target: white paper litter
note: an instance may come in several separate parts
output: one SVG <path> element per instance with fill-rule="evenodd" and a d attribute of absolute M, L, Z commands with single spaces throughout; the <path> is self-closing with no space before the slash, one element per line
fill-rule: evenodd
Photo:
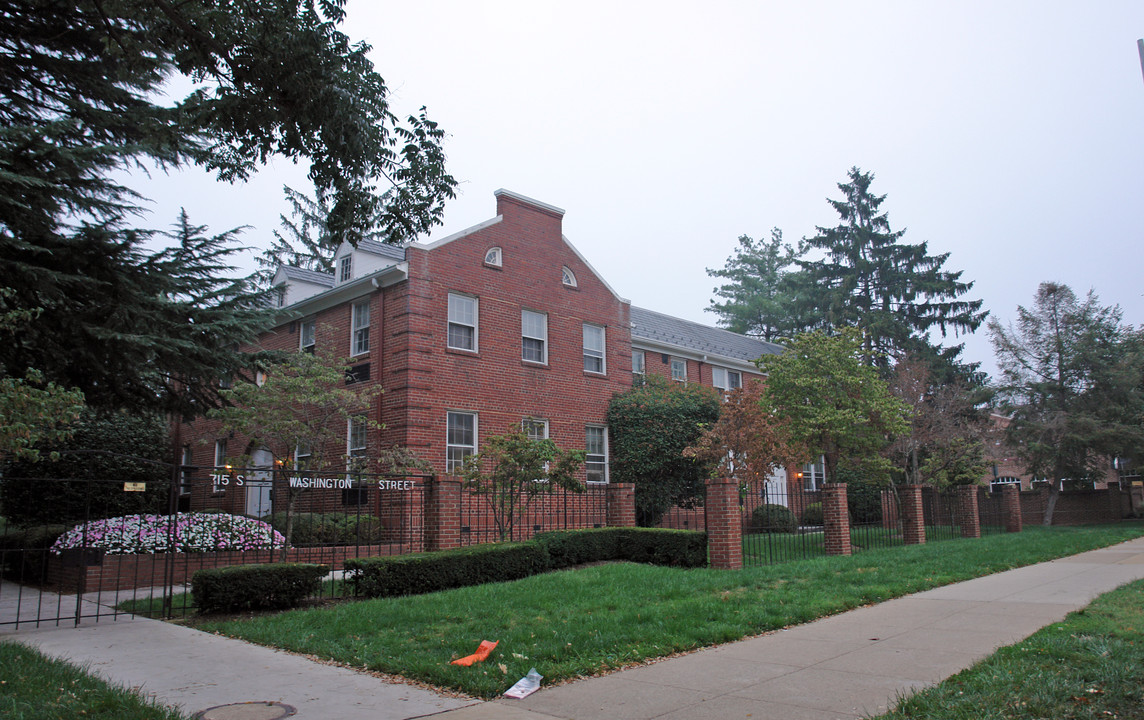
<path fill-rule="evenodd" d="M 542 678 L 534 666 L 526 676 L 521 679 L 503 694 L 507 697 L 521 699 L 533 693 L 539 689 Z"/>

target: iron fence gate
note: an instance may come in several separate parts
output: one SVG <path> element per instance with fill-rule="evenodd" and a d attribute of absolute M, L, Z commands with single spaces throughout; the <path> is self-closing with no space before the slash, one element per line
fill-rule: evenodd
<path fill-rule="evenodd" d="M 349 592 L 339 575 L 346 558 L 407 553 L 424 550 L 426 485 L 431 476 L 416 475 L 286 471 L 265 467 L 168 466 L 170 479 L 144 483 L 126 483 L 112 479 L 3 478 L 4 502 L 0 514 L 0 627 L 96 621 L 126 613 L 143 613 L 167 617 L 185 612 L 192 606 L 188 586 L 195 571 L 206 568 L 282 561 L 323 563 L 333 570 L 322 592 L 332 596 Z"/>

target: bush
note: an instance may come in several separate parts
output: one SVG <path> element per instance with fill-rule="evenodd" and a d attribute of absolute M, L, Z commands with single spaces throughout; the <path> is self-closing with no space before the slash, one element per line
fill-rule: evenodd
<path fill-rule="evenodd" d="M 816 502 L 808 505 L 804 508 L 801 519 L 802 526 L 820 526 L 824 525 L 824 514 L 822 502 Z"/>
<path fill-rule="evenodd" d="M 384 541 L 386 530 L 380 518 L 372 515 L 361 515 L 342 513 L 294 513 L 291 543 L 294 547 L 307 546 L 333 546 L 367 544 L 377 544 Z M 273 528 L 281 533 L 285 533 L 287 516 L 286 512 L 279 512 L 271 515 L 266 519 Z"/>
<path fill-rule="evenodd" d="M 174 516 L 146 515 L 132 515 L 94 521 L 76 526 L 61 535 L 52 546 L 52 552 L 58 554 L 67 549 L 82 547 L 102 548 L 109 554 L 155 553 L 160 552 L 202 552 L 235 550 L 239 551 L 283 547 L 285 543 L 283 536 L 266 523 L 248 517 L 219 513 L 179 513 Z M 171 532 L 173 522 L 174 526 L 173 546 Z"/>
<path fill-rule="evenodd" d="M 774 504 L 759 505 L 752 513 L 751 520 L 751 528 L 753 532 L 764 533 L 793 533 L 797 531 L 798 523 L 794 513 L 788 508 L 782 505 Z"/>
<path fill-rule="evenodd" d="M 867 524 L 878 524 L 882 522 L 882 492 L 887 489 L 884 484 L 865 480 L 854 475 L 844 476 L 840 471 L 840 479 L 847 483 L 847 500 L 851 522 L 858 525 Z"/>
<path fill-rule="evenodd" d="M 315 564 L 277 563 L 273 564 L 248 565 L 198 570 L 192 577 L 192 595 L 201 614 L 262 609 L 284 609 L 296 607 L 304 600 L 320 591 L 322 578 L 329 572 L 328 566 Z"/>
<path fill-rule="evenodd" d="M 162 463 L 170 462 L 170 443 L 167 424 L 162 417 L 113 411 L 100 411 L 88 408 L 72 426 L 74 434 L 70 440 L 38 445 L 42 459 L 36 463 L 14 462 L 3 469 L 4 482 L 0 482 L 0 497 L 5 517 L 19 525 L 55 523 L 72 524 L 91 519 L 168 510 L 171 467 Z M 146 492 L 123 492 L 123 482 L 146 482 Z M 45 457 L 52 452 L 62 452 L 57 462 Z M 72 451 L 97 450 L 101 453 L 72 453 Z M 145 462 L 136 457 L 154 461 Z"/>
<path fill-rule="evenodd" d="M 543 546 L 534 542 L 479 545 L 453 550 L 398 556 L 347 559 L 343 565 L 348 572 L 347 579 L 356 593 L 369 597 L 386 597 L 425 593 L 492 582 L 500 582 L 520 579 L 548 570 L 548 556 Z"/>
<path fill-rule="evenodd" d="M 64 525 L 46 525 L 20 530 L 6 529 L 0 536 L 0 560 L 3 564 L 0 568 L 4 576 L 16 581 L 37 582 L 46 579 L 48 553 L 51 547 L 69 528 Z"/>
<path fill-rule="evenodd" d="M 559 569 L 585 563 L 619 560 L 678 567 L 704 567 L 707 562 L 707 535 L 700 532 L 650 528 L 604 528 L 570 531 L 559 531 L 539 534 L 533 540 L 546 548 L 550 569 Z"/>

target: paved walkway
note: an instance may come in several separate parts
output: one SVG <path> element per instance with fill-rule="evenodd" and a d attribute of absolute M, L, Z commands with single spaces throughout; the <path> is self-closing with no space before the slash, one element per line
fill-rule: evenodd
<path fill-rule="evenodd" d="M 157 621 L 123 618 L 80 627 L 26 630 L 5 634 L 54 655 L 85 663 L 101 675 L 192 713 L 214 706 L 245 701 L 278 701 L 298 708 L 297 718 L 404 719 L 434 715 L 438 720 L 677 719 L 733 718 L 807 720 L 856 718 L 885 711 L 897 696 L 936 682 L 1088 604 L 1096 596 L 1144 576 L 1144 538 L 1124 544 L 927 591 L 775 633 L 596 678 L 542 690 L 523 700 L 501 700 L 485 703 L 441 695 L 283 653 Z"/>

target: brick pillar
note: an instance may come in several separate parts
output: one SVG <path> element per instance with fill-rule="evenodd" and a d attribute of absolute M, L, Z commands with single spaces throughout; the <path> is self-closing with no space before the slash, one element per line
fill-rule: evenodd
<path fill-rule="evenodd" d="M 710 567 L 720 569 L 740 569 L 742 565 L 742 521 L 739 503 L 738 483 L 734 479 L 708 479 L 706 486 L 706 499 L 705 508 Z"/>
<path fill-rule="evenodd" d="M 957 487 L 958 499 L 958 511 L 957 515 L 962 537 L 967 538 L 980 538 L 980 521 L 978 507 L 978 485 L 961 485 Z"/>
<path fill-rule="evenodd" d="M 427 550 L 442 550 L 460 547 L 460 480 L 450 477 L 445 479 L 437 478 L 425 481 L 424 520 L 425 545 Z"/>
<path fill-rule="evenodd" d="M 902 511 L 902 525 L 904 544 L 925 544 L 926 537 L 921 485 L 907 485 L 898 487 Z"/>
<path fill-rule="evenodd" d="M 634 483 L 616 483 L 607 485 L 607 510 L 606 527 L 635 527 L 636 523 L 635 516 L 634 493 L 635 489 Z"/>
<path fill-rule="evenodd" d="M 1022 520 L 1019 485 L 1014 484 L 1004 484 L 1002 488 L 1003 501 L 1006 515 L 1005 526 L 1007 532 L 1021 532 L 1022 528 Z"/>
<path fill-rule="evenodd" d="M 827 555 L 851 555 L 850 525 L 848 512 L 847 487 L 845 483 L 828 483 L 822 487 L 822 496 L 825 531 L 824 546 Z"/>

